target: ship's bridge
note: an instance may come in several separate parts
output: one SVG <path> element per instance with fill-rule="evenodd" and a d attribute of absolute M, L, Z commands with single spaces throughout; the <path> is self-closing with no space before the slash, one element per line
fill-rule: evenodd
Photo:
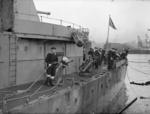
<path fill-rule="evenodd" d="M 32 0 L 0 0 L 1 9 L 0 10 L 0 26 L 1 24 L 0 30 L 3 31 L 11 31 L 15 32 L 18 37 L 29 38 L 43 39 L 56 40 L 65 40 L 69 41 L 71 40 L 72 32 L 78 32 L 82 33 L 82 37 L 86 39 L 88 38 L 89 29 L 88 31 L 88 29 L 74 23 L 70 22 L 60 19 L 51 18 L 45 15 L 38 14 L 40 12 L 38 11 L 37 11 L 34 4 Z"/>

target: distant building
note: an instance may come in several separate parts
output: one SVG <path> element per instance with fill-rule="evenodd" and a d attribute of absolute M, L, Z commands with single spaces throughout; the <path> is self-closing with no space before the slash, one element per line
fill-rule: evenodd
<path fill-rule="evenodd" d="M 145 35 L 145 39 L 142 40 L 139 35 L 138 37 L 137 35 L 138 44 L 138 48 L 142 48 L 140 49 L 145 48 L 150 48 L 150 39 L 146 33 Z"/>

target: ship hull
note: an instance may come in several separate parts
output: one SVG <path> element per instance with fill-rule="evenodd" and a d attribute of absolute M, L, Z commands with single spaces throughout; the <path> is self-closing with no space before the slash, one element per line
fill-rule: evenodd
<path fill-rule="evenodd" d="M 106 71 L 105 73 L 93 76 L 90 80 L 82 82 L 83 83 L 77 83 L 71 86 L 66 87 L 57 91 L 50 95 L 48 94 L 44 94 L 36 99 L 35 99 L 31 101 L 26 104 L 17 106 L 8 111 L 11 111 L 9 112 L 26 113 L 61 113 L 70 114 L 83 113 L 81 114 L 87 113 L 91 114 L 92 113 L 115 113 L 122 108 L 123 103 L 114 108 L 115 104 L 116 105 L 117 101 L 119 101 L 119 96 L 122 95 L 121 90 L 123 89 L 127 66 L 126 64 L 125 64 L 115 69 L 110 71 Z M 124 100 L 122 99 L 120 99 L 120 100 Z"/>

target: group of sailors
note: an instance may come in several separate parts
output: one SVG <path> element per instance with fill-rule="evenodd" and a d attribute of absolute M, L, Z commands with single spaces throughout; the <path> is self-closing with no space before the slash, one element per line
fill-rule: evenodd
<path fill-rule="evenodd" d="M 113 69 L 114 62 L 118 61 L 116 60 L 127 59 L 128 51 L 128 49 L 123 49 L 120 53 L 117 49 L 113 48 L 108 51 L 107 51 L 104 49 L 95 47 L 94 49 L 92 48 L 91 47 L 88 53 L 88 60 L 93 61 L 95 69 L 99 69 L 98 68 L 102 63 L 107 64 L 109 70 L 112 69 Z M 46 70 L 47 78 L 45 82 L 45 85 L 49 86 L 53 86 L 53 81 L 55 77 L 56 69 L 58 66 L 58 55 L 56 53 L 56 48 L 54 47 L 51 48 L 51 53 L 48 53 L 45 59 L 46 66 Z M 67 65 L 69 63 L 69 59 L 67 58 L 63 58 L 61 62 L 62 64 Z M 85 58 L 84 58 L 82 59 L 87 59 Z"/>
<path fill-rule="evenodd" d="M 98 66 L 101 65 L 102 62 L 105 57 L 104 58 L 105 54 L 105 50 L 101 48 L 98 49 L 96 46 L 93 50 L 93 48 L 90 48 L 89 53 L 88 51 L 89 59 L 94 61 L 95 68 L 98 69 Z"/>
<path fill-rule="evenodd" d="M 109 70 L 113 68 L 114 62 L 115 62 L 122 59 L 127 59 L 128 51 L 128 49 L 124 49 L 121 51 L 119 51 L 115 48 L 111 48 L 111 49 L 107 51 L 104 49 L 95 47 L 94 49 L 92 48 L 91 47 L 88 53 L 89 57 L 89 59 L 90 59 L 94 61 L 94 63 L 95 69 L 99 69 L 98 68 L 102 63 L 103 62 L 104 64 L 108 64 L 108 68 Z"/>

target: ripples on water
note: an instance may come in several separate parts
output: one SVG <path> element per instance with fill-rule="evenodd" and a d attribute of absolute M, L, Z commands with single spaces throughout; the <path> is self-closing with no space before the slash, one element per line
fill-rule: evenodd
<path fill-rule="evenodd" d="M 145 55 L 131 54 L 132 55 L 128 55 L 129 64 L 128 67 L 126 79 L 125 81 L 127 89 L 126 94 L 127 92 L 128 99 L 128 103 L 136 97 L 142 96 L 146 97 L 150 97 L 150 85 L 148 86 L 143 86 L 133 85 L 129 83 L 129 80 L 141 83 L 143 82 L 150 81 L 150 62 L 147 61 L 150 60 L 150 56 L 149 54 Z M 150 114 L 150 98 L 148 99 L 138 99 L 129 109 L 125 111 L 125 114 Z M 131 61 L 133 62 L 130 62 Z M 137 62 L 134 62 L 135 61 Z"/>

